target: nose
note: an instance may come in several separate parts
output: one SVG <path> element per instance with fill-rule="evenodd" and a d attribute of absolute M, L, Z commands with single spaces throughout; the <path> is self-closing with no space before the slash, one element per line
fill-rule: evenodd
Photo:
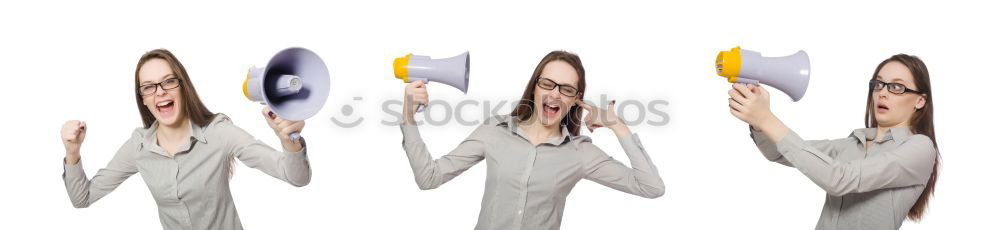
<path fill-rule="evenodd" d="M 162 86 L 156 86 L 154 93 L 154 95 L 159 96 L 165 96 L 167 92 L 166 91 Z"/>
<path fill-rule="evenodd" d="M 562 86 L 558 86 L 547 92 L 549 97 L 556 99 L 561 99 L 561 93 L 559 93 L 560 87 Z"/>
<path fill-rule="evenodd" d="M 889 96 L 887 95 L 891 93 L 888 91 L 888 87 L 884 87 L 884 88 L 877 90 L 874 93 L 880 98 L 885 98 Z"/>

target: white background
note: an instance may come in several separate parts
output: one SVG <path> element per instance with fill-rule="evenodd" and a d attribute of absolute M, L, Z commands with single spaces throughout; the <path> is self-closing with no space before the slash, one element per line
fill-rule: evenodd
<path fill-rule="evenodd" d="M 475 225 L 486 176 L 482 164 L 436 190 L 418 190 L 400 143 L 398 127 L 379 124 L 389 117 L 380 109 L 382 101 L 402 98 L 403 85 L 391 75 L 391 59 L 410 52 L 444 58 L 469 49 L 473 57 L 469 95 L 436 83 L 429 86 L 432 99 L 496 101 L 518 98 L 538 60 L 551 50 L 564 49 L 581 55 L 587 71 L 589 101 L 603 94 L 619 100 L 669 100 L 670 124 L 663 126 L 633 125 L 667 185 L 666 196 L 651 200 L 625 194 L 585 180 L 578 184 L 567 201 L 563 229 L 813 229 L 824 201 L 824 192 L 796 170 L 765 161 L 748 137 L 746 125 L 728 114 L 726 81 L 714 74 L 713 63 L 716 53 L 738 45 L 776 57 L 804 49 L 812 57 L 812 79 L 805 98 L 795 103 L 772 88 L 772 110 L 806 139 L 842 138 L 862 125 L 867 82 L 878 62 L 898 52 L 919 55 L 929 66 L 935 98 L 937 138 L 944 161 L 935 195 L 923 223 L 905 222 L 903 229 L 990 228 L 998 213 L 997 152 L 992 146 L 998 128 L 994 88 L 997 71 L 997 6 L 953 1 L 938 6 L 904 1 L 890 3 L 701 1 L 684 3 L 605 1 L 593 4 L 581 2 L 358 1 L 311 4 L 294 2 L 182 3 L 172 1 L 108 3 L 85 1 L 0 2 L 0 47 L 2 144 L 0 225 L 7 229 L 53 229 L 71 227 L 87 229 L 160 229 L 154 200 L 140 177 L 136 175 L 88 209 L 72 208 L 60 177 L 63 152 L 58 129 L 66 119 L 86 120 L 90 129 L 82 151 L 84 168 L 91 175 L 104 166 L 141 120 L 134 101 L 133 76 L 137 59 L 146 51 L 160 47 L 173 51 L 186 67 L 202 99 L 212 111 L 228 114 L 237 125 L 276 147 L 278 141 L 259 115 L 261 106 L 244 99 L 240 87 L 249 65 L 264 65 L 273 53 L 290 46 L 307 47 L 322 55 L 332 73 L 332 93 L 320 114 L 308 121 L 303 136 L 310 140 L 309 153 L 313 169 L 313 183 L 298 189 L 255 170 L 239 166 L 231 187 L 244 226 L 253 229 L 468 229 Z M 436 157 L 452 149 L 476 127 L 452 124 L 421 127 L 423 137 Z M 587 135 L 618 160 L 627 160 L 612 132 L 603 129 Z M 335 127 L 329 117 L 346 121 L 365 118 L 361 126 L 350 128 Z M 472 108 L 461 112 L 472 119 L 483 115 L 482 111 Z M 354 106 L 350 117 L 341 113 L 344 106 Z M 428 109 L 430 116 L 444 116 L 442 112 Z"/>

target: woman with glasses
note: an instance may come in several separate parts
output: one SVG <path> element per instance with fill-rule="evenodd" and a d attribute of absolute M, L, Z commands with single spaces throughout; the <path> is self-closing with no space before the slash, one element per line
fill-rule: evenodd
<path fill-rule="evenodd" d="M 735 83 L 729 93 L 731 114 L 750 125 L 752 138 L 766 159 L 788 166 L 796 168 L 828 194 L 816 229 L 898 229 L 907 218 L 916 221 L 922 217 L 926 210 L 936 182 L 939 155 L 933 126 L 933 104 L 929 74 L 925 65 L 918 57 L 900 54 L 888 58 L 878 65 L 869 83 L 865 120 L 866 128 L 856 129 L 844 138 L 829 140 L 804 140 L 786 126 L 769 110 L 769 93 L 764 88 Z"/>
<path fill-rule="evenodd" d="M 66 152 L 63 177 L 68 194 L 75 208 L 85 208 L 102 198 L 135 173 L 139 173 L 151 191 L 159 210 L 159 218 L 164 229 L 242 229 L 231 195 L 229 184 L 235 159 L 239 159 L 245 164 L 298 187 L 309 184 L 311 175 L 304 142 L 290 140 L 288 134 L 301 131 L 304 125 L 303 121 L 289 121 L 273 115 L 265 108 L 263 112 L 266 121 L 280 139 L 284 151 L 276 151 L 233 124 L 227 116 L 210 112 L 201 101 L 185 69 L 173 54 L 166 50 L 159 49 L 148 52 L 140 58 L 135 71 L 135 98 L 144 126 L 135 130 L 130 137 L 118 150 L 107 166 L 88 179 L 81 165 L 80 149 L 88 128 L 83 121 L 68 121 L 62 126 L 61 135 Z"/>
<path fill-rule="evenodd" d="M 487 165 L 487 179 L 476 229 L 559 229 L 566 198 L 574 186 L 583 178 L 618 190 L 647 198 L 654 198 L 664 195 L 664 185 L 656 169 L 639 140 L 614 113 L 614 102 L 608 105 L 608 110 L 599 110 L 583 102 L 585 86 L 584 69 L 578 55 L 555 50 L 544 57 L 534 71 L 520 101 L 509 115 L 496 116 L 487 120 L 451 152 L 437 159 L 433 159 L 422 139 L 413 116 L 417 105 L 429 103 L 426 86 L 418 81 L 405 86 L 404 117 L 402 125 L 403 145 L 419 189 L 433 189 L 452 179 L 484 159 Z M 630 161 L 630 167 L 612 158 L 592 143 L 590 138 L 580 135 L 582 110 L 589 111 L 585 121 L 588 129 L 607 127 L 614 132 Z"/>

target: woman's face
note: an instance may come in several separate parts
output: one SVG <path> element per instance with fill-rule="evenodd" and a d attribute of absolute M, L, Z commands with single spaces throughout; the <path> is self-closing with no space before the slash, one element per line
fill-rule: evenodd
<path fill-rule="evenodd" d="M 925 102 L 924 97 L 919 94 L 909 92 L 901 94 L 896 94 L 889 92 L 887 85 L 885 88 L 876 91 L 872 93 L 872 99 L 875 104 L 875 119 L 879 127 L 901 127 L 908 126 L 911 117 L 916 111 L 924 106 Z M 884 65 L 877 74 L 876 79 L 886 83 L 898 83 L 903 85 L 909 89 L 920 91 L 916 86 L 913 75 L 906 66 L 899 62 L 893 61 Z"/>
<path fill-rule="evenodd" d="M 180 93 L 181 87 L 179 86 L 170 89 L 171 83 L 177 83 L 178 78 L 174 74 L 167 61 L 162 59 L 156 58 L 148 61 L 141 65 L 139 72 L 140 92 L 143 96 L 143 103 L 161 125 L 173 127 L 179 125 L 184 118 L 182 98 Z M 150 87 L 155 86 L 155 92 L 148 94 L 144 93 L 141 89 Z M 162 83 L 156 87 L 157 83 Z"/>
<path fill-rule="evenodd" d="M 534 90 L 534 101 L 535 115 L 543 126 L 559 125 L 559 123 L 576 103 L 577 96 L 568 96 L 561 93 L 563 86 L 570 86 L 575 88 L 578 86 L 579 76 L 575 69 L 568 63 L 564 61 L 557 60 L 548 63 L 544 66 Z M 546 90 L 539 85 L 545 81 L 544 79 L 550 80 L 556 84 L 561 85 L 550 90 Z"/>

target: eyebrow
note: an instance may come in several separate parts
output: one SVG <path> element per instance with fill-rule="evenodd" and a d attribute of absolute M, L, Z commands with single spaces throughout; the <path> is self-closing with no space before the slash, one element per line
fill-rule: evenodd
<path fill-rule="evenodd" d="M 160 77 L 161 81 L 167 79 L 172 76 L 176 77 L 176 75 L 172 73 L 164 75 L 164 76 Z M 139 83 L 141 84 L 151 84 L 154 82 L 146 80 L 148 81 L 143 81 Z"/>
<path fill-rule="evenodd" d="M 557 84 L 562 85 L 563 85 L 571 86 L 575 88 L 577 87 L 573 85 L 575 84 L 561 83 L 557 82 L 551 78 L 546 77 L 544 76 L 539 77 L 542 79 L 546 79 L 551 81 Z"/>

